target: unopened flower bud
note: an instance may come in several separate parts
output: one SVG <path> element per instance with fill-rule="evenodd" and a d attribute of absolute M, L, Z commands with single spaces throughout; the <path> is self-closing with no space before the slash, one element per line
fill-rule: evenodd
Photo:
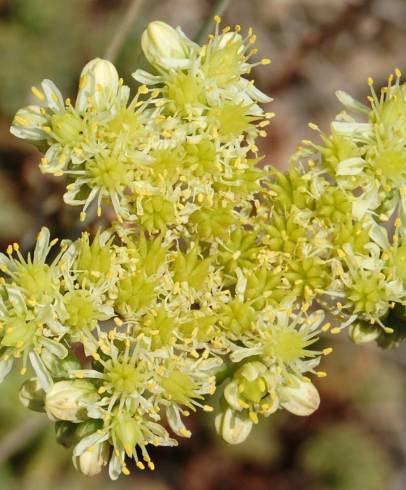
<path fill-rule="evenodd" d="M 58 443 L 65 447 L 69 447 L 77 443 L 82 439 L 94 433 L 103 426 L 103 422 L 99 419 L 90 419 L 78 424 L 65 421 L 56 421 L 55 426 L 56 439 Z"/>
<path fill-rule="evenodd" d="M 298 377 L 292 377 L 289 379 L 292 383 L 278 388 L 278 394 L 280 398 L 280 403 L 283 408 L 296 415 L 301 416 L 307 416 L 313 413 L 319 407 L 320 401 L 320 397 L 318 392 L 314 385 L 309 381 L 302 380 Z"/>
<path fill-rule="evenodd" d="M 55 424 L 55 429 L 56 441 L 64 447 L 67 448 L 71 447 L 74 442 L 76 426 L 78 425 L 71 422 L 63 421 L 57 421 Z"/>
<path fill-rule="evenodd" d="M 79 111 L 84 110 L 89 104 L 89 99 L 94 106 L 100 110 L 108 109 L 117 94 L 119 86 L 119 76 L 115 67 L 110 61 L 104 60 L 99 58 L 95 58 L 86 64 L 82 71 L 80 78 L 76 107 Z"/>
<path fill-rule="evenodd" d="M 349 328 L 349 335 L 351 340 L 356 344 L 361 344 L 371 342 L 377 339 L 380 333 L 380 328 L 372 325 L 366 322 L 360 321 L 355 321 Z"/>
<path fill-rule="evenodd" d="M 23 405 L 31 410 L 39 412 L 45 412 L 45 392 L 42 388 L 39 382 L 38 378 L 33 378 L 24 382 L 20 389 L 19 394 L 19 399 L 22 404 Z"/>
<path fill-rule="evenodd" d="M 104 466 L 106 466 L 109 460 L 110 456 L 110 445 L 106 442 L 99 443 L 86 449 L 78 456 L 73 456 L 73 463 L 76 469 L 85 475 L 89 476 L 93 476 L 101 472 Z"/>
<path fill-rule="evenodd" d="M 217 432 L 224 440 L 230 444 L 239 444 L 245 441 L 251 431 L 253 424 L 253 422 L 230 408 L 228 408 L 216 415 L 215 422 L 215 427 Z"/>
<path fill-rule="evenodd" d="M 224 390 L 224 397 L 228 404 L 235 410 L 240 411 L 244 409 L 253 409 L 254 407 L 261 408 L 262 404 L 266 404 L 267 406 L 276 405 L 268 395 L 272 379 L 267 372 L 266 366 L 258 361 L 246 363 L 234 373 L 232 380 L 228 383 Z"/>
<path fill-rule="evenodd" d="M 87 417 L 87 412 L 86 405 L 94 403 L 100 398 L 95 387 L 91 382 L 84 380 L 75 380 L 71 381 L 62 381 L 55 383 L 47 393 L 45 400 L 45 405 L 46 411 L 49 417 L 54 420 L 62 420 L 76 422 L 84 421 Z"/>
<path fill-rule="evenodd" d="M 178 31 L 162 21 L 156 21 L 149 24 L 143 34 L 141 42 L 143 51 L 146 57 L 151 64 L 159 68 L 166 69 L 184 67 L 188 64 L 188 47 L 185 39 Z"/>

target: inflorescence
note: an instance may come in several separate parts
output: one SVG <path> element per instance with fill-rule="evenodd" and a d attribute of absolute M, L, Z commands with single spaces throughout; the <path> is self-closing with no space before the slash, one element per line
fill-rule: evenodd
<path fill-rule="evenodd" d="M 217 432 L 231 445 L 244 441 L 254 425 L 280 408 L 304 417 L 319 408 L 319 395 L 309 376 L 324 377 L 326 373 L 317 369 L 322 357 L 331 353 L 333 348 L 320 346 L 319 338 L 324 332 L 339 333 L 346 327 L 355 343 L 376 340 L 382 346 L 396 344 L 401 338 L 406 306 L 406 86 L 401 84 L 398 69 L 378 95 L 372 87 L 368 107 L 342 92 L 337 93 L 347 112 L 340 113 L 327 135 L 311 124 L 320 135 L 319 143 L 304 141 L 293 157 L 287 173 L 261 164 L 257 139 L 264 137 L 273 115 L 260 106 L 271 101 L 249 78 L 253 67 L 271 63 L 267 58 L 256 63 L 255 35 L 250 28 L 244 36 L 240 27 L 219 29 L 220 19 L 216 18 L 216 30 L 202 47 L 163 22 L 152 22 L 142 36 L 142 47 L 154 73 L 138 70 L 132 75 L 140 84 L 133 97 L 111 62 L 94 58 L 82 70 L 76 102 L 64 98 L 49 79 L 31 90 L 40 103 L 18 110 L 10 132 L 35 144 L 43 153 L 40 170 L 66 179 L 65 203 L 81 207 L 82 221 L 93 205 L 99 217 L 107 206 L 115 211 L 115 219 L 108 230 L 99 230 L 92 239 L 86 231 L 76 240 L 52 240 L 46 227 L 40 231 L 34 252 L 24 259 L 16 242 L 0 258 L 0 381 L 16 366 L 24 376 L 29 369 L 35 375 L 21 385 L 20 400 L 28 409 L 45 412 L 55 424 L 58 442 L 73 449 L 73 465 L 84 474 L 94 475 L 108 465 L 111 479 L 130 472 L 130 459 L 139 470 L 155 468 L 149 453 L 151 446 L 175 446 L 178 438 L 192 436 L 184 420 L 199 408 L 210 413 L 216 404 L 215 424 Z"/>

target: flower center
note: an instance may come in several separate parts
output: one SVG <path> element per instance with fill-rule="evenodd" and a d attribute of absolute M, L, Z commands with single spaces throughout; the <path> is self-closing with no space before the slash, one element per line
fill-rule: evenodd
<path fill-rule="evenodd" d="M 139 391 L 140 387 L 143 382 L 143 377 L 138 369 L 130 364 L 120 363 L 110 367 L 106 375 L 106 379 L 112 386 L 115 392 L 124 393 L 129 393 Z"/>

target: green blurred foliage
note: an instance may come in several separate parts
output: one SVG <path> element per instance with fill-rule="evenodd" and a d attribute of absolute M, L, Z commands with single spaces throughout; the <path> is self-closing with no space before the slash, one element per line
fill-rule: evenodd
<path fill-rule="evenodd" d="M 391 473 L 391 467 L 383 447 L 369 435 L 351 424 L 342 424 L 334 427 L 327 427 L 318 434 L 308 439 L 303 445 L 299 454 L 299 458 L 304 469 L 313 476 L 319 489 L 350 490 L 381 490 L 387 488 L 388 478 Z"/>
<path fill-rule="evenodd" d="M 126 4 L 120 7 L 120 2 L 112 1 L 109 9 L 102 9 L 96 0 L 8 0 L 4 15 L 0 17 L 0 58 L 2 69 L 0 80 L 0 114 L 10 119 L 19 107 L 30 100 L 30 87 L 45 78 L 53 80 L 65 95 L 70 96 L 76 91 L 75 84 L 83 64 L 93 57 L 98 56 L 103 57 L 107 46 L 112 38 L 125 10 Z M 131 84 L 130 74 L 139 66 L 147 66 L 141 56 L 139 41 L 145 21 L 143 17 L 139 17 L 130 31 L 117 59 L 117 65 L 120 72 Z"/>
<path fill-rule="evenodd" d="M 6 16 L 0 21 L 0 42 L 1 64 L 3 68 L 2 75 L 0 79 L 0 112 L 7 117 L 11 117 L 19 106 L 26 101 L 31 85 L 38 83 L 44 78 L 56 80 L 63 90 L 68 90 L 72 83 L 72 78 L 81 62 L 78 57 L 79 48 L 83 42 L 84 32 L 83 10 L 86 2 L 79 0 L 11 0 L 9 4 L 9 9 Z"/>

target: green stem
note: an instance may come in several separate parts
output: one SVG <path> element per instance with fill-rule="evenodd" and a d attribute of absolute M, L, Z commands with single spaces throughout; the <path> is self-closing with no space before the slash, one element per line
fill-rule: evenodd
<path fill-rule="evenodd" d="M 209 33 L 213 30 L 215 22 L 214 23 L 214 19 L 215 15 L 222 16 L 230 4 L 232 0 L 215 0 L 214 4 L 206 21 L 196 35 L 194 40 L 198 43 L 202 43 L 206 40 Z"/>
<path fill-rule="evenodd" d="M 136 20 L 143 5 L 144 0 L 132 0 L 129 5 L 115 31 L 115 33 L 108 46 L 105 53 L 104 57 L 113 63 L 120 53 L 126 39 L 132 27 Z"/>

